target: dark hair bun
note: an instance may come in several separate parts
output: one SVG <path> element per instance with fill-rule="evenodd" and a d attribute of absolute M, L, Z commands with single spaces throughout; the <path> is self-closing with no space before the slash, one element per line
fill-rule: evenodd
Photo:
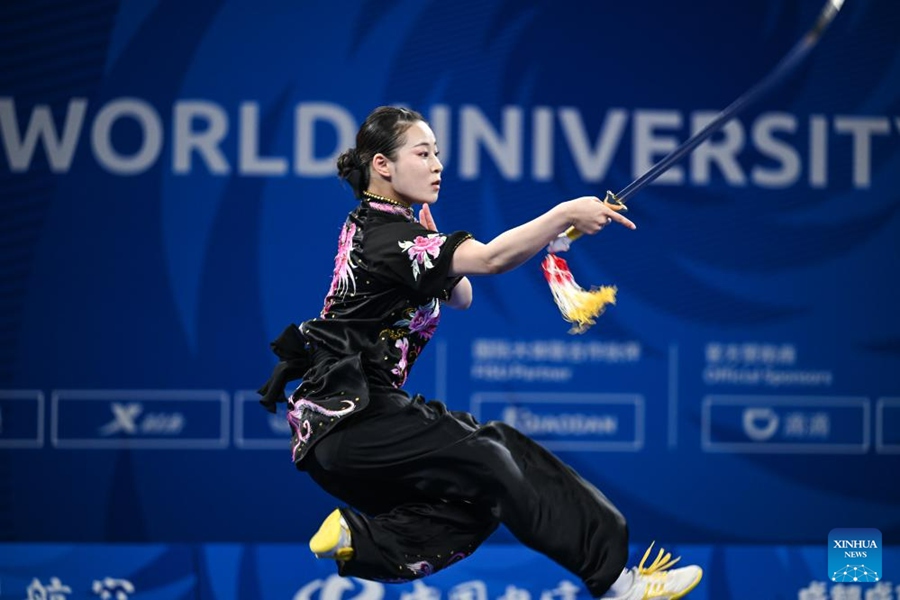
<path fill-rule="evenodd" d="M 347 180 L 353 173 L 362 169 L 363 165 L 356 148 L 351 148 L 340 155 L 337 160 L 338 176 L 342 179 Z"/>

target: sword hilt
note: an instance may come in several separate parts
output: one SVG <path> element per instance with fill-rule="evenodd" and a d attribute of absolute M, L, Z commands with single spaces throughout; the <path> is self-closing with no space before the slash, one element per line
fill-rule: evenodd
<path fill-rule="evenodd" d="M 619 212 L 627 212 L 628 209 L 623 200 L 620 200 L 612 191 L 607 191 L 605 198 L 602 202 L 607 206 L 613 210 Z"/>
<path fill-rule="evenodd" d="M 566 231 L 561 234 L 549 244 L 547 249 L 551 253 L 563 252 L 569 250 L 570 244 L 581 237 L 584 233 L 573 227 L 569 227 Z M 628 210 L 625 204 L 611 191 L 607 191 L 606 196 L 601 202 L 611 209 L 617 212 L 627 212 Z"/>

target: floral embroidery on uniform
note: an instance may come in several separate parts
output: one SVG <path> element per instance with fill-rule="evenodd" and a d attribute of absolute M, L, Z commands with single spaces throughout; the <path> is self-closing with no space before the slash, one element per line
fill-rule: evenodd
<path fill-rule="evenodd" d="M 368 205 L 378 210 L 392 214 L 403 216 L 410 221 L 415 221 L 413 212 L 411 208 L 393 205 L 381 202 L 370 201 Z"/>
<path fill-rule="evenodd" d="M 301 445 L 309 440 L 312 432 L 312 428 L 306 410 L 328 417 L 340 417 L 352 412 L 357 406 L 350 400 L 342 400 L 344 408 L 336 410 L 329 410 L 311 401 L 302 398 L 292 399 L 290 408 L 287 414 L 287 419 L 298 441 L 291 451 L 296 460 Z"/>
<path fill-rule="evenodd" d="M 396 322 L 395 326 L 407 327 L 412 332 L 417 333 L 426 339 L 432 339 L 440 320 L 440 302 L 434 297 L 430 302 L 417 308 L 413 311 L 408 319 L 402 319 Z"/>
<path fill-rule="evenodd" d="M 323 314 L 329 310 L 336 294 L 344 295 L 352 288 L 355 293 L 356 287 L 355 276 L 353 270 L 356 266 L 352 261 L 350 256 L 353 238 L 356 232 L 356 225 L 348 220 L 344 226 L 340 235 L 331 285 L 326 298 L 326 303 L 323 309 Z"/>
<path fill-rule="evenodd" d="M 399 348 L 401 352 L 401 356 L 395 368 L 391 372 L 399 378 L 399 382 L 394 385 L 399 388 L 405 383 L 407 376 L 409 341 L 406 337 L 396 340 L 395 347 Z"/>
<path fill-rule="evenodd" d="M 409 563 L 405 566 L 409 569 L 419 577 L 425 577 L 432 574 L 434 572 L 434 568 L 432 564 L 427 561 L 424 560 L 413 563 Z"/>
<path fill-rule="evenodd" d="M 472 552 L 466 552 L 462 551 L 454 554 L 450 557 L 445 566 L 449 566 L 469 556 Z"/>
<path fill-rule="evenodd" d="M 446 240 L 446 236 L 436 233 L 423 236 L 416 236 L 412 242 L 408 241 L 402 241 L 398 242 L 401 249 L 406 251 L 412 262 L 412 268 L 414 279 L 418 279 L 420 273 L 433 267 L 432 258 L 437 258 L 440 252 L 440 248 Z"/>

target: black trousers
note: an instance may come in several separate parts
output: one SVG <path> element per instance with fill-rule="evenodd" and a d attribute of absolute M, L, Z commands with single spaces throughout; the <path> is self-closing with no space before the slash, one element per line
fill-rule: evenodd
<path fill-rule="evenodd" d="M 448 410 L 442 403 L 397 393 L 376 395 L 367 409 L 349 419 L 316 444 L 303 466 L 324 490 L 349 505 L 341 511 L 351 530 L 355 558 L 340 564 L 340 575 L 383 581 L 408 581 L 436 572 L 472 553 L 502 523 L 523 544 L 545 555 L 581 578 L 592 595 L 601 596 L 619 576 L 628 558 L 628 532 L 624 517 L 601 492 L 539 444 L 502 422 L 477 423 L 470 414 Z"/>

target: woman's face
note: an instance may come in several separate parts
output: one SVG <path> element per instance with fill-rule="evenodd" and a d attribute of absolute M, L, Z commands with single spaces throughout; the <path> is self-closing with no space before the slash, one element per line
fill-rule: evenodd
<path fill-rule="evenodd" d="M 438 157 L 438 151 L 434 133 L 425 122 L 419 121 L 410 126 L 406 131 L 404 144 L 397 150 L 395 161 L 389 161 L 391 172 L 390 181 L 398 200 L 408 203 L 429 204 L 436 202 L 440 190 L 441 174 L 443 166 Z"/>

